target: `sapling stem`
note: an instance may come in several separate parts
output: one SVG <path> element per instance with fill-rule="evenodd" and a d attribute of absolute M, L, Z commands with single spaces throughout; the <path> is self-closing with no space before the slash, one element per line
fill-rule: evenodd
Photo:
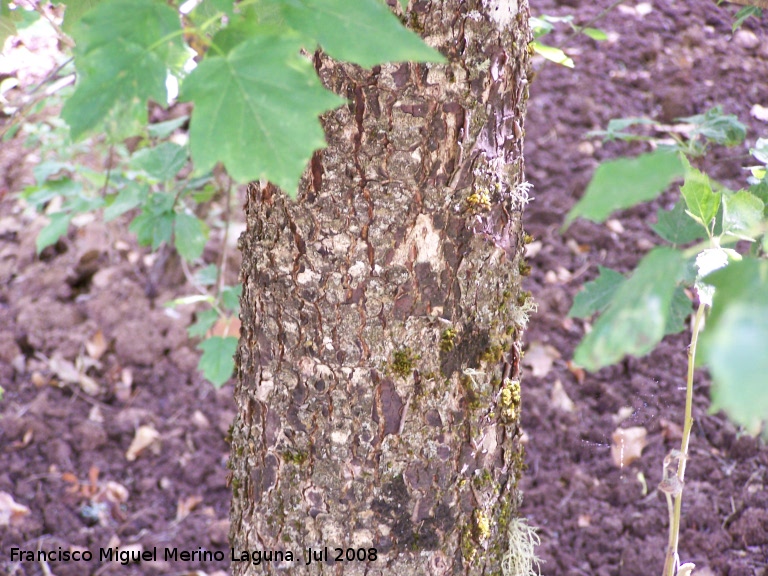
<path fill-rule="evenodd" d="M 677 480 L 676 484 L 678 488 L 672 492 L 666 491 L 668 506 L 670 510 L 670 517 L 669 538 L 664 567 L 663 576 L 674 576 L 679 565 L 678 549 L 683 487 L 691 431 L 693 423 L 692 413 L 694 369 L 697 343 L 706 307 L 705 303 L 700 303 L 695 315 L 690 346 L 688 350 L 688 365 L 684 424 L 680 452 L 677 458 L 678 463 L 676 476 Z M 666 479 L 666 465 L 665 467 L 665 481 Z"/>

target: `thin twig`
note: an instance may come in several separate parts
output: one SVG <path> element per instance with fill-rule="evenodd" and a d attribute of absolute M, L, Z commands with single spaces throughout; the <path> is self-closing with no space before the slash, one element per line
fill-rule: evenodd
<path fill-rule="evenodd" d="M 70 48 L 74 48 L 75 43 L 61 28 L 45 10 L 38 2 L 29 2 L 28 5 L 29 6 L 47 20 L 48 22 L 53 28 L 59 38 L 59 40 Z"/>
<path fill-rule="evenodd" d="M 110 180 L 111 175 L 113 158 L 114 148 L 114 143 L 110 145 L 107 160 L 107 168 L 104 183 L 102 187 L 101 194 L 102 198 L 106 196 L 107 191 Z"/>
<path fill-rule="evenodd" d="M 217 300 L 223 288 L 225 276 L 226 264 L 228 253 L 228 237 L 231 224 L 231 209 L 232 183 L 231 179 L 226 175 L 227 183 L 225 192 L 226 196 L 225 215 L 225 223 L 222 248 L 219 261 L 219 265 L 217 273 L 216 295 Z"/>
<path fill-rule="evenodd" d="M 694 318 L 693 332 L 688 353 L 688 367 L 686 391 L 686 400 L 684 426 L 677 471 L 677 479 L 679 483 L 679 492 L 672 496 L 667 495 L 668 501 L 671 496 L 674 500 L 674 506 L 670 514 L 670 523 L 669 540 L 665 560 L 663 576 L 674 576 L 676 570 L 679 563 L 678 548 L 682 501 L 682 493 L 684 485 L 685 470 L 688 456 L 690 437 L 693 422 L 692 411 L 694 369 L 696 351 L 699 333 L 702 327 L 706 304 L 700 303 Z"/>

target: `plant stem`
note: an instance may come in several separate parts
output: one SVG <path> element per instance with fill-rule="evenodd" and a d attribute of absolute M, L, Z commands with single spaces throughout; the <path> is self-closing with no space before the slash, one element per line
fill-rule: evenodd
<path fill-rule="evenodd" d="M 679 535 L 682 501 L 682 493 L 690 439 L 690 435 L 693 423 L 692 411 L 694 367 L 697 343 L 703 320 L 706 304 L 700 303 L 695 315 L 691 342 L 688 352 L 688 367 L 686 391 L 686 399 L 684 423 L 677 473 L 680 489 L 678 493 L 667 497 L 674 499 L 674 507 L 670 514 L 669 538 L 664 567 L 663 576 L 674 576 L 679 562 L 678 551 Z"/>

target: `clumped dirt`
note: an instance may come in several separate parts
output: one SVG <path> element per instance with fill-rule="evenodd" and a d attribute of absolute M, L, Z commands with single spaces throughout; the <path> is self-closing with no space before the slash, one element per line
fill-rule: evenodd
<path fill-rule="evenodd" d="M 125 567 L 109 563 L 11 563 L 11 546 L 26 550 L 133 549 L 227 550 L 229 491 L 226 486 L 227 432 L 234 413 L 230 385 L 216 391 L 195 373 L 198 353 L 185 335 L 195 311 L 182 308 L 170 313 L 162 303 L 192 291 L 172 254 L 151 259 L 130 240 L 124 221 L 79 228 L 37 258 L 33 241 L 44 220 L 21 210 L 13 195 L 31 182 L 32 155 L 18 139 L 0 144 L 0 384 L 7 390 L 0 406 L 0 490 L 31 511 L 0 530 L 0 573 L 12 575 L 151 574 L 178 574 L 197 569 L 209 574 L 226 572 L 228 562 L 166 562 L 162 560 Z M 542 64 L 532 87 L 527 126 L 526 162 L 536 198 L 528 207 L 526 228 L 541 242 L 527 285 L 540 305 L 527 334 L 530 366 L 542 349 L 555 360 L 545 375 L 525 377 L 523 426 L 527 433 L 528 473 L 521 486 L 526 494 L 522 511 L 540 532 L 543 575 L 643 576 L 660 573 L 666 541 L 667 515 L 665 498 L 657 491 L 664 456 L 679 445 L 688 334 L 668 339 L 652 355 L 582 376 L 567 365 L 585 325 L 565 317 L 579 286 L 596 275 L 598 264 L 626 271 L 652 246 L 649 226 L 659 205 L 670 207 L 670 194 L 649 206 L 624 211 L 611 226 L 576 222 L 563 237 L 558 232 L 565 214 L 579 197 L 598 161 L 637 151 L 639 147 L 584 139 L 585 132 L 605 126 L 610 118 L 643 115 L 665 122 L 720 104 L 749 125 L 748 141 L 768 135 L 768 126 L 749 115 L 752 104 L 768 105 L 768 16 L 747 22 L 742 33 L 731 36 L 733 7 L 717 7 L 713 2 L 663 2 L 615 9 L 596 25 L 611 33 L 611 40 L 599 44 L 580 36 L 568 44 L 576 69 Z M 694 431 L 685 492 L 680 559 L 697 563 L 699 575 L 768 575 L 768 449 L 717 414 L 708 414 L 709 383 L 704 373 L 697 375 Z M 611 434 L 619 427 L 645 427 L 648 443 L 638 460 L 618 468 L 610 457 Z M 718 179 L 738 188 L 749 160 L 742 148 L 715 152 L 706 167 Z M 534 14 L 575 15 L 577 22 L 587 22 L 610 3 L 542 0 L 533 5 Z M 133 459 L 126 456 L 139 430 L 157 437 Z M 72 366 L 82 366 L 93 381 L 73 382 Z M 546 39 L 555 46 L 566 38 L 565 30 Z M 205 257 L 216 262 L 218 247 L 213 243 Z M 95 382 L 97 395 L 85 391 Z"/>

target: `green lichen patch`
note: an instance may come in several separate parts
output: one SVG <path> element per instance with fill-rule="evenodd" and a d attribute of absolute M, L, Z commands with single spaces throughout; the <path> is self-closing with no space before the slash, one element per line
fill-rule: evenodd
<path fill-rule="evenodd" d="M 458 334 L 457 330 L 453 328 L 448 328 L 442 332 L 439 347 L 440 351 L 445 352 L 449 352 L 454 349 L 456 338 Z"/>
<path fill-rule="evenodd" d="M 393 354 L 389 366 L 393 374 L 405 378 L 411 375 L 415 367 L 415 363 L 420 359 L 420 355 L 415 354 L 410 348 L 407 347 L 396 350 Z"/>
<path fill-rule="evenodd" d="M 507 423 L 511 422 L 517 419 L 519 413 L 519 409 L 521 401 L 521 390 L 519 381 L 515 380 L 505 379 L 501 387 L 499 400 L 500 414 L 503 421 Z"/>

